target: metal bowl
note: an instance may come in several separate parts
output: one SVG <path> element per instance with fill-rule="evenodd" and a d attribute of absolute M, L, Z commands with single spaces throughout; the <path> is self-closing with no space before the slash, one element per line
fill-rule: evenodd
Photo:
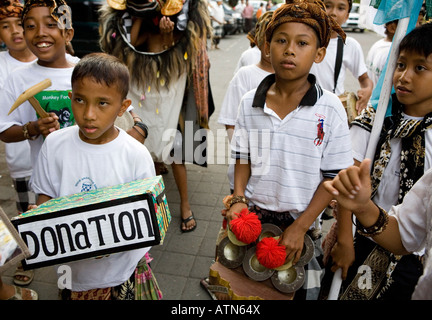
<path fill-rule="evenodd" d="M 276 271 L 271 278 L 271 281 L 275 288 L 280 291 L 286 293 L 291 293 L 296 291 L 302 287 L 305 281 L 305 271 L 303 266 L 296 266 L 298 265 L 292 267 L 285 270 Z"/>
<path fill-rule="evenodd" d="M 314 244 L 314 243 L 309 235 L 305 234 L 304 240 L 304 244 L 300 259 L 299 260 L 296 264 L 296 266 L 303 266 L 309 263 L 314 256 L 315 249 Z"/>
<path fill-rule="evenodd" d="M 266 224 L 262 224 L 262 230 L 260 235 L 258 239 L 258 241 L 260 241 L 264 238 L 269 237 L 274 237 L 279 236 L 282 234 L 282 230 L 277 226 L 273 224 L 269 223 L 264 223 Z"/>
<path fill-rule="evenodd" d="M 273 269 L 269 269 L 261 265 L 258 260 L 255 253 L 257 247 L 253 246 L 247 250 L 243 260 L 243 269 L 246 274 L 252 279 L 256 281 L 263 281 L 269 278 L 273 275 L 275 271 Z"/>
<path fill-rule="evenodd" d="M 227 232 L 229 240 L 234 244 L 238 246 L 246 246 L 247 244 L 238 240 L 233 232 L 229 229 L 228 228 L 228 232 Z"/>
<path fill-rule="evenodd" d="M 243 262 L 245 255 L 246 251 L 246 247 L 242 246 L 238 246 L 232 243 L 228 237 L 223 238 L 218 245 L 217 252 L 218 258 L 220 263 L 226 267 L 231 269 L 239 267 Z"/>

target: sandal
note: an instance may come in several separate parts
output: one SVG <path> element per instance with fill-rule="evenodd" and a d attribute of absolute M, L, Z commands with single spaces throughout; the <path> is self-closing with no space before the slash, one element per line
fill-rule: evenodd
<path fill-rule="evenodd" d="M 200 280 L 200 286 L 204 289 L 205 289 L 212 299 L 213 300 L 230 300 L 228 290 L 228 288 L 218 285 L 210 285 L 208 276 L 207 277 Z M 219 295 L 217 297 L 216 293 L 217 294 Z"/>
<path fill-rule="evenodd" d="M 22 286 L 26 286 L 30 284 L 33 280 L 34 276 L 34 271 L 32 270 L 23 270 L 22 264 L 20 263 L 17 267 L 15 272 L 14 274 L 14 278 L 13 282 L 17 285 Z M 17 276 L 22 277 L 27 277 L 27 280 L 23 280 L 16 278 Z"/>
<path fill-rule="evenodd" d="M 182 221 L 180 227 L 181 232 L 185 233 L 187 232 L 191 232 L 195 230 L 197 226 L 197 223 L 195 218 L 194 217 L 193 213 L 191 211 L 191 216 L 185 219 L 181 218 Z M 187 227 L 187 223 L 192 220 L 193 220 L 195 221 L 195 225 L 190 229 L 183 229 L 182 226 L 185 225 L 183 226 Z"/>
<path fill-rule="evenodd" d="M 38 294 L 34 290 L 26 288 L 22 288 L 17 286 L 13 286 L 15 289 L 15 294 L 11 297 L 6 300 L 38 300 Z"/>

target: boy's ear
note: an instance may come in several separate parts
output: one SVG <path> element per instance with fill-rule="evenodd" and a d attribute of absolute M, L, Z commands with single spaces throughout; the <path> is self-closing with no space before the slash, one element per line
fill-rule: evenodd
<path fill-rule="evenodd" d="M 74 34 L 74 29 L 72 28 L 70 29 L 65 29 L 64 34 L 65 42 L 71 42 L 73 38 Z"/>
<path fill-rule="evenodd" d="M 317 49 L 316 57 L 315 57 L 314 61 L 315 63 L 319 63 L 322 62 L 326 54 L 326 49 L 325 47 L 321 47 Z"/>
<path fill-rule="evenodd" d="M 265 56 L 268 57 L 270 57 L 270 43 L 267 41 L 265 41 L 264 48 L 263 48 Z"/>
<path fill-rule="evenodd" d="M 127 98 L 123 100 L 120 110 L 118 114 L 118 117 L 121 117 L 126 110 L 128 109 L 132 102 L 131 99 L 127 99 Z"/>

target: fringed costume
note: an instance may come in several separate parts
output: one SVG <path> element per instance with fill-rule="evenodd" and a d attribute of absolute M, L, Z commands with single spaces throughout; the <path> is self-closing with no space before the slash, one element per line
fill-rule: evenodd
<path fill-rule="evenodd" d="M 131 76 L 131 88 L 129 96 L 135 111 L 149 127 L 149 135 L 145 142 L 155 162 L 175 163 L 190 162 L 205 166 L 207 163 L 205 151 L 200 157 L 193 156 L 196 146 L 202 148 L 205 142 L 206 130 L 198 129 L 208 129 L 208 118 L 215 109 L 209 83 L 209 62 L 206 46 L 207 38 L 212 32 L 206 2 L 202 0 L 161 0 L 152 2 L 136 3 L 132 1 L 121 0 L 116 2 L 110 1 L 100 9 L 100 44 L 103 51 L 118 57 L 128 66 Z M 174 23 L 173 37 L 170 43 L 162 45 L 160 50 L 152 50 L 152 38 L 160 36 L 159 23 L 165 15 Z M 133 23 L 138 20 L 142 21 L 138 36 L 145 39 L 144 43 L 138 44 L 132 41 L 136 35 L 133 34 Z M 200 134 L 194 135 L 199 130 Z"/>

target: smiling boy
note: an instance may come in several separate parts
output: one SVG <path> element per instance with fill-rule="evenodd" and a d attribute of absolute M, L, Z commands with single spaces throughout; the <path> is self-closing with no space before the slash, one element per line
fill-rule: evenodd
<path fill-rule="evenodd" d="M 57 114 L 59 109 L 72 114 L 68 93 L 71 87 L 70 78 L 74 65 L 66 59 L 66 44 L 71 41 L 74 33 L 71 23 L 62 26 L 61 21 L 71 21 L 71 11 L 64 10 L 67 6 L 63 0 L 48 1 L 28 0 L 25 4 L 21 19 L 24 30 L 24 35 L 28 48 L 38 57 L 37 62 L 25 67 L 18 69 L 6 79 L 4 89 L 0 94 L 1 101 L 6 106 L 0 110 L 0 139 L 5 142 L 14 142 L 28 140 L 30 145 L 32 165 L 35 163 L 41 146 L 43 142 L 43 137 L 55 130 L 73 123 L 73 118 L 63 123 Z M 8 111 L 20 94 L 29 88 L 47 78 L 51 79 L 52 85 L 35 96 L 41 105 L 50 115 L 46 118 L 39 118 L 29 102 L 25 102 L 8 116 Z M 53 103 L 49 96 L 64 97 L 60 102 Z"/>
<path fill-rule="evenodd" d="M 256 212 L 263 223 L 267 222 L 276 224 L 284 230 L 280 243 L 286 247 L 287 259 L 294 258 L 294 263 L 298 261 L 302 250 L 304 237 L 306 232 L 314 237 L 316 249 L 320 247 L 315 226 L 316 219 L 332 199 L 322 187 L 322 182 L 333 177 L 340 170 L 352 164 L 352 157 L 346 113 L 338 97 L 320 87 L 316 82 L 314 76 L 309 74 L 312 64 L 321 62 L 325 55 L 331 31 L 335 30 L 344 37 L 344 33 L 333 19 L 326 14 L 322 2 L 291 1 L 275 11 L 266 31 L 266 52 L 269 56 L 275 73 L 266 77 L 257 88 L 245 94 L 241 102 L 232 143 L 232 157 L 236 159 L 233 200 L 226 216 L 228 220 L 232 220 L 235 212 L 239 212 L 249 205 L 251 211 Z M 305 289 L 295 292 L 298 299 L 316 299 L 320 286 L 319 279 L 322 267 L 317 256 L 307 266 Z"/>

